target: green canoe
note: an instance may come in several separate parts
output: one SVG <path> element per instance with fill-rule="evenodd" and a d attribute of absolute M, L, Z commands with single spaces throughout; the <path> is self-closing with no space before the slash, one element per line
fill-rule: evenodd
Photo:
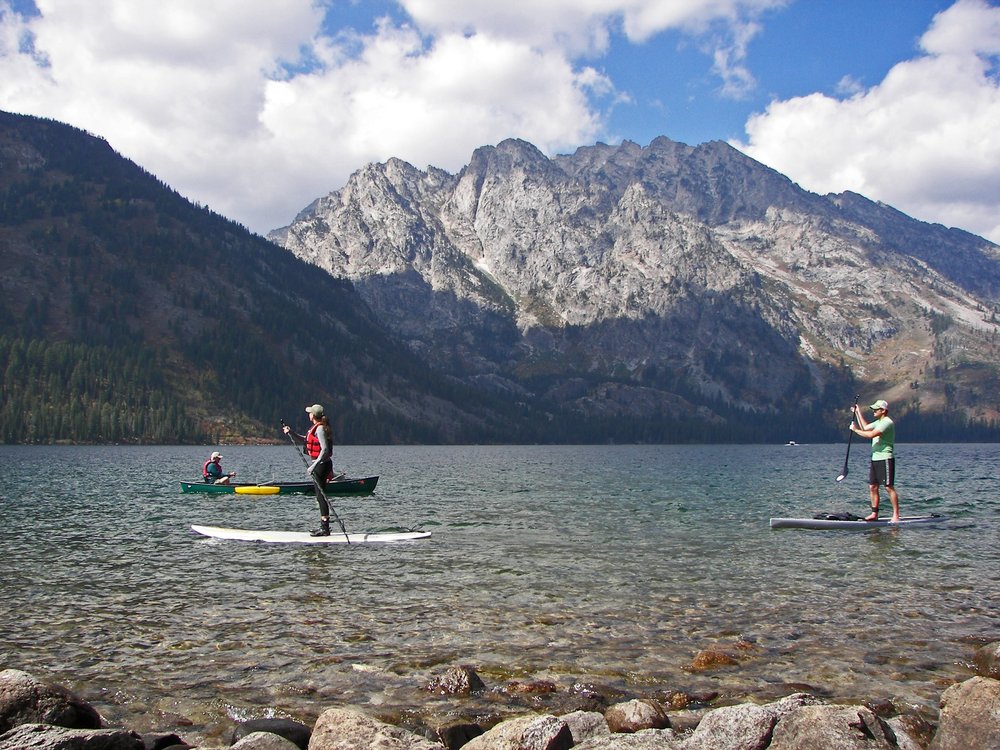
<path fill-rule="evenodd" d="M 198 493 L 237 494 L 237 488 L 278 487 L 278 494 L 284 495 L 293 494 L 316 494 L 313 482 L 270 482 L 257 484 L 233 482 L 229 484 L 216 484 L 205 482 L 192 482 L 180 481 L 182 493 Z M 331 496 L 364 495 L 371 495 L 378 481 L 378 476 L 360 478 L 344 478 L 328 482 L 324 488 L 324 493 Z M 249 491 L 241 494 L 259 494 Z"/>

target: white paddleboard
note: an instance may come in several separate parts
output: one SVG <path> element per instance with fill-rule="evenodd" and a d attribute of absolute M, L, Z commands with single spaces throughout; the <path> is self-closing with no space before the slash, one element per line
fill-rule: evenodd
<path fill-rule="evenodd" d="M 275 543 L 324 544 L 354 544 L 400 542 L 430 538 L 431 532 L 426 531 L 394 532 L 352 533 L 345 536 L 342 532 L 331 530 L 331 535 L 315 537 L 306 532 L 240 529 L 192 525 L 192 531 L 205 536 L 220 539 Z"/>
<path fill-rule="evenodd" d="M 908 526 L 940 523 L 949 520 L 946 516 L 934 514 L 925 516 L 902 516 L 898 522 L 894 523 L 886 519 L 871 521 L 857 520 L 859 521 L 809 518 L 770 518 L 770 525 L 771 529 L 786 528 L 815 529 L 844 529 L 863 530 L 875 528 Z"/>

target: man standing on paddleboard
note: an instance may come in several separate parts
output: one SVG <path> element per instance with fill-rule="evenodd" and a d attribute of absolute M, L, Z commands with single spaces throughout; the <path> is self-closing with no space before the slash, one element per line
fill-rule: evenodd
<path fill-rule="evenodd" d="M 854 408 L 857 426 L 853 422 L 850 426 L 851 431 L 863 438 L 872 439 L 872 450 L 869 479 L 871 514 L 863 520 L 874 521 L 879 519 L 880 485 L 884 485 L 893 507 L 893 514 L 889 522 L 898 522 L 900 517 L 898 495 L 894 487 L 895 462 L 894 451 L 895 429 L 894 422 L 888 417 L 889 405 L 885 400 L 879 399 L 868 407 L 874 411 L 874 422 L 868 423 L 864 418 L 862 408 L 856 404 Z"/>

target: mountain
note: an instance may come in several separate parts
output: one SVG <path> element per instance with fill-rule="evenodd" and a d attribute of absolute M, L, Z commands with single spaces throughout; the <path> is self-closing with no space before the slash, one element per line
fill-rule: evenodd
<path fill-rule="evenodd" d="M 766 428 L 808 431 L 810 422 L 823 421 L 832 434 L 841 434 L 854 393 L 889 398 L 896 416 L 906 415 L 913 429 L 931 439 L 941 434 L 931 423 L 969 428 L 968 421 L 996 426 L 1000 405 L 997 309 L 1000 302 L 1000 247 L 970 233 L 921 222 L 857 194 L 816 195 L 720 141 L 692 147 L 660 137 L 644 148 L 634 143 L 600 144 L 550 159 L 529 143 L 513 139 L 474 151 L 467 166 L 454 175 L 435 168 L 420 170 L 398 159 L 363 167 L 342 188 L 318 199 L 270 238 L 334 277 L 350 281 L 383 323 L 429 364 L 464 384 L 540 405 L 558 414 L 608 420 L 609 435 L 633 439 L 685 439 L 714 424 L 715 436 L 749 437 Z"/>
<path fill-rule="evenodd" d="M 906 418 L 906 437 L 997 439 L 997 247 L 967 233 L 926 225 L 856 195 L 814 196 L 720 143 L 692 148 L 660 138 L 649 145 L 596 146 L 551 159 L 519 140 L 477 150 L 460 174 L 419 170 L 398 160 L 366 166 L 344 188 L 317 201 L 270 241 L 188 200 L 90 134 L 53 121 L 0 112 L 0 443 L 115 442 L 174 443 L 281 440 L 280 419 L 304 427 L 304 404 L 324 403 L 341 443 L 570 442 L 664 442 L 835 439 L 844 435 L 844 407 L 859 390 L 892 398 Z"/>
<path fill-rule="evenodd" d="M 284 438 L 278 427 L 282 417 L 301 430 L 308 424 L 303 406 L 319 401 L 328 408 L 339 442 L 432 442 L 494 440 L 524 421 L 522 408 L 487 398 L 433 372 L 382 325 L 350 283 L 333 277 L 236 224 L 190 202 L 116 152 L 106 142 L 65 124 L 0 112 L 0 418 L 0 442 L 136 442 L 177 443 Z"/>

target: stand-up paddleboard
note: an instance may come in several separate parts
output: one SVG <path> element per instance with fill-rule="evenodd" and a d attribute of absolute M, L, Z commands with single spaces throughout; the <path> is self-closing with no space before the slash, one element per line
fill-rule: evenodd
<path fill-rule="evenodd" d="M 260 495 L 268 495 L 279 494 L 281 488 L 277 486 L 264 486 L 243 485 L 234 487 L 235 494 Z"/>
<path fill-rule="evenodd" d="M 426 531 L 355 533 L 345 534 L 332 530 L 330 536 L 312 537 L 309 532 L 266 530 L 237 529 L 195 525 L 190 528 L 196 533 L 209 537 L 228 540 L 279 543 L 318 544 L 355 544 L 400 542 L 431 538 L 431 532 Z"/>
<path fill-rule="evenodd" d="M 887 527 L 893 528 L 904 526 L 935 524 L 949 520 L 946 516 L 935 514 L 923 516 L 902 516 L 899 521 L 894 523 L 886 519 L 874 521 L 833 519 L 825 518 L 770 518 L 770 525 L 771 529 L 789 528 L 810 529 L 843 529 L 862 530 Z"/>

